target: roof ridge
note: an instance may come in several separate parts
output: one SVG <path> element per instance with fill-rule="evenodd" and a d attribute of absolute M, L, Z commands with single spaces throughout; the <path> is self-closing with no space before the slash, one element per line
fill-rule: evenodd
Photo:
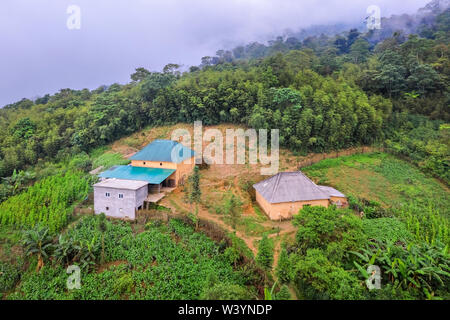
<path fill-rule="evenodd" d="M 275 194 L 277 193 L 274 191 L 278 190 L 279 183 L 282 175 L 281 171 L 280 173 L 277 174 L 276 177 L 275 185 L 274 185 L 270 199 L 270 202 L 272 202 Z"/>
<path fill-rule="evenodd" d="M 330 198 L 330 195 L 322 190 L 319 186 L 301 171 L 299 169 L 299 171 L 304 177 L 310 181 L 319 192 L 323 194 L 328 198 Z"/>

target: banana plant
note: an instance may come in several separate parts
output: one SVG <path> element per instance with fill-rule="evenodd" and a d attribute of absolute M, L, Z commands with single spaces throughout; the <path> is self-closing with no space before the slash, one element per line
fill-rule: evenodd
<path fill-rule="evenodd" d="M 35 228 L 24 232 L 24 237 L 22 242 L 25 248 L 27 256 L 37 255 L 38 263 L 37 262 L 36 272 L 39 272 L 44 265 L 44 261 L 48 258 L 53 248 L 52 242 L 52 238 L 49 234 L 49 229 L 38 225 Z"/>

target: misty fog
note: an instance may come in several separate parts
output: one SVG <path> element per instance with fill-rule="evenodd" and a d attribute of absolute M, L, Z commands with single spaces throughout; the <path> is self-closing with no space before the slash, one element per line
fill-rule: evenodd
<path fill-rule="evenodd" d="M 0 38 L 1 48 L 0 71 L 0 106 L 25 98 L 32 98 L 57 91 L 62 88 L 80 89 L 85 88 L 94 89 L 103 84 L 126 83 L 134 69 L 141 66 L 153 71 L 158 71 L 169 62 L 181 64 L 185 66 L 198 65 L 202 56 L 215 54 L 218 49 L 229 48 L 252 41 L 264 42 L 289 30 L 297 31 L 301 28 L 313 25 L 338 23 L 359 24 L 365 19 L 367 6 L 374 4 L 380 6 L 382 16 L 415 12 L 429 0 L 407 0 L 403 1 L 381 0 L 177 0 L 130 0 L 126 1 L 96 0 L 2 0 L 0 6 Z M 69 30 L 66 25 L 69 15 L 66 11 L 69 5 L 78 5 L 81 10 L 81 29 Z"/>

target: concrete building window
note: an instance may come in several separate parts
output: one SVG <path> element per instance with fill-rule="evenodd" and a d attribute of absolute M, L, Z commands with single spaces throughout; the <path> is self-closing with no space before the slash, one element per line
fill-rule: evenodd
<path fill-rule="evenodd" d="M 106 207 L 106 211 L 109 211 L 109 207 Z"/>
<path fill-rule="evenodd" d="M 143 162 L 143 165 L 146 165 L 146 162 Z"/>
<path fill-rule="evenodd" d="M 110 197 L 111 196 L 109 192 L 108 191 L 105 195 L 106 197 Z"/>
<path fill-rule="evenodd" d="M 119 199 L 123 199 L 124 197 L 124 195 L 122 194 L 120 194 L 118 195 Z"/>
<path fill-rule="evenodd" d="M 160 167 L 161 166 L 164 164 L 160 163 Z"/>

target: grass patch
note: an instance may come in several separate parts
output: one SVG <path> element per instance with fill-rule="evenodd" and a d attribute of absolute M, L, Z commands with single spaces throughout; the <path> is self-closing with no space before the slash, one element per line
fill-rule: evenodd
<path fill-rule="evenodd" d="M 115 153 L 107 152 L 92 158 L 92 167 L 95 168 L 102 166 L 106 169 L 116 165 L 127 165 L 131 162 L 127 159 L 124 159 L 122 155 L 118 153 Z"/>
<path fill-rule="evenodd" d="M 417 240 L 433 243 L 438 240 L 450 245 L 449 231 L 450 227 L 450 213 L 448 206 L 449 193 L 448 189 L 435 179 L 426 175 L 413 165 L 384 153 L 374 153 L 370 154 L 361 154 L 325 160 L 303 169 L 306 174 L 320 184 L 326 184 L 334 187 L 346 194 L 360 199 L 375 200 L 406 224 L 408 231 L 414 235 Z"/>

